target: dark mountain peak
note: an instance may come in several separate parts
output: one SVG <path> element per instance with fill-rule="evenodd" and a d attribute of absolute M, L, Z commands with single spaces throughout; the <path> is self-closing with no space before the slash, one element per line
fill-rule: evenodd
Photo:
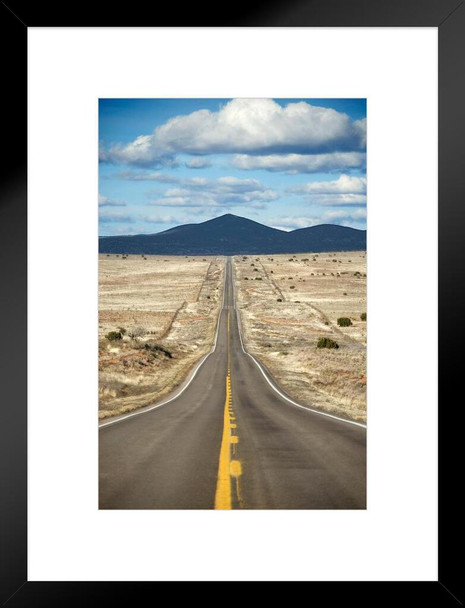
<path fill-rule="evenodd" d="M 269 228 L 260 223 L 245 217 L 235 215 L 231 213 L 227 213 L 212 219 L 211 219 L 201 223 L 207 225 L 235 225 L 233 226 L 242 225 L 256 225 L 263 226 Z"/>
<path fill-rule="evenodd" d="M 270 227 L 250 219 L 227 213 L 220 216 L 200 223 L 180 225 L 156 234 L 146 235 L 111 237 L 100 238 L 100 253 L 123 253 L 181 255 L 224 255 L 293 253 L 353 250 L 364 250 L 366 246 L 366 231 L 328 224 L 300 229 L 288 232 Z"/>

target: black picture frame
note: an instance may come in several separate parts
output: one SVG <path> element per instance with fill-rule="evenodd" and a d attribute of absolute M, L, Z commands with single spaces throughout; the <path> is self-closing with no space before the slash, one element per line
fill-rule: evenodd
<path fill-rule="evenodd" d="M 27 578 L 27 27 L 153 26 L 376 27 L 438 27 L 439 43 L 439 235 L 439 531 L 438 548 L 439 574 L 437 582 L 300 582 L 311 601 L 332 606 L 355 602 L 360 606 L 373 605 L 378 598 L 401 605 L 462 605 L 461 562 L 454 547 L 461 547 L 462 506 L 457 497 L 457 488 L 460 484 L 461 358 L 452 348 L 461 333 L 457 325 L 463 314 L 462 280 L 462 227 L 464 223 L 465 179 L 463 144 L 464 137 L 465 5 L 462 0 L 286 0 L 235 2 L 229 13 L 192 3 L 188 5 L 151 6 L 137 0 L 123 10 L 108 2 L 92 3 L 85 1 L 72 6 L 54 1 L 27 5 L 19 0 L 6 0 L 0 7 L 2 34 L 0 41 L 3 59 L 4 157 L 1 165 L 0 234 L 0 256 L 3 282 L 0 295 L 2 347 L 0 353 L 2 399 L 0 433 L 1 522 L 0 535 L 0 602 L 10 608 L 21 606 L 80 606 L 89 599 L 133 606 L 139 605 L 147 593 L 159 592 L 158 585 L 173 586 L 168 582 L 30 582 Z M 192 601 L 195 597 L 194 587 L 205 583 L 188 583 Z"/>

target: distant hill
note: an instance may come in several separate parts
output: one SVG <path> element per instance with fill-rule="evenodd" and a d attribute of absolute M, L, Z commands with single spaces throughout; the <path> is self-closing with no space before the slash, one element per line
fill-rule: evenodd
<path fill-rule="evenodd" d="M 226 214 L 217 218 L 197 224 L 184 224 L 156 234 L 145 234 L 130 236 L 111 236 L 99 238 L 99 253 L 185 255 L 219 255 L 264 254 L 366 250 L 366 231 L 330 224 L 325 224 L 296 230 L 289 232 L 268 227 L 255 221 L 230 214 Z"/>

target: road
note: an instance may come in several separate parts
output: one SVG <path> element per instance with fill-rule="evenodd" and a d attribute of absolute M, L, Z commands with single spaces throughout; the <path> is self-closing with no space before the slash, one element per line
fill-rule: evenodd
<path fill-rule="evenodd" d="M 99 432 L 99 508 L 106 509 L 366 509 L 366 427 L 319 413 L 290 402 L 271 378 L 244 349 L 235 302 L 232 265 L 228 258 L 225 268 L 224 299 L 218 322 L 216 345 L 213 352 L 205 359 L 181 394 L 162 406 L 101 425 Z"/>

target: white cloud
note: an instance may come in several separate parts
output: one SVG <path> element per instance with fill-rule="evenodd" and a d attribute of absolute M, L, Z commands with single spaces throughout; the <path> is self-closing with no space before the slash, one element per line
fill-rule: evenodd
<path fill-rule="evenodd" d="M 197 169 L 206 168 L 211 167 L 211 162 L 205 158 L 201 157 L 194 157 L 185 163 L 185 164 L 188 168 Z"/>
<path fill-rule="evenodd" d="M 249 155 L 245 154 L 236 155 L 233 160 L 233 164 L 236 168 L 244 170 L 264 170 L 274 172 L 285 172 L 289 174 L 342 171 L 347 170 L 364 168 L 366 160 L 366 154 L 361 152 L 336 152 L 332 153 L 307 155 L 297 154 L 277 154 L 262 156 Z"/>
<path fill-rule="evenodd" d="M 273 218 L 270 222 L 270 226 L 284 230 L 291 230 L 329 223 L 353 227 L 361 228 L 365 226 L 366 218 L 366 208 L 359 208 L 351 211 L 343 210 L 328 210 L 318 217 L 294 217 L 290 216 Z"/>
<path fill-rule="evenodd" d="M 284 107 L 270 99 L 233 99 L 215 113 L 205 109 L 188 114 L 174 117 L 156 128 L 152 134 L 141 135 L 127 145 L 117 144 L 101 152 L 100 161 L 146 167 L 151 166 L 155 167 L 176 162 L 175 157 L 178 153 L 191 154 L 236 153 L 263 154 L 312 154 L 351 151 L 364 151 L 366 134 L 366 120 L 352 121 L 348 115 L 332 109 L 311 105 L 305 102 L 290 103 Z"/>
<path fill-rule="evenodd" d="M 111 199 L 107 197 L 102 195 L 99 192 L 98 199 L 98 203 L 99 207 L 110 206 L 110 207 L 121 206 L 126 206 L 126 203 L 123 201 Z"/>
<path fill-rule="evenodd" d="M 343 174 L 337 180 L 318 182 L 311 182 L 291 189 L 292 192 L 308 194 L 366 194 L 366 177 L 353 177 Z"/>
<path fill-rule="evenodd" d="M 99 222 L 104 223 L 130 223 L 134 222 L 133 216 L 126 215 L 119 213 L 101 213 L 99 216 Z"/>
<path fill-rule="evenodd" d="M 234 176 L 224 176 L 213 180 L 201 177 L 191 178 L 186 178 L 155 172 L 150 173 L 129 171 L 122 171 L 115 175 L 119 178 L 134 181 L 154 181 L 173 185 L 177 187 L 167 189 L 163 195 L 151 201 L 149 205 L 177 207 L 231 207 L 246 204 L 252 207 L 263 208 L 267 202 L 273 201 L 279 198 L 278 194 L 255 179 L 241 179 Z"/>
<path fill-rule="evenodd" d="M 366 183 L 367 181 L 365 177 L 353 177 L 343 174 L 337 180 L 320 182 L 312 182 L 290 188 L 288 192 L 306 195 L 307 200 L 312 204 L 342 206 L 354 206 L 366 204 Z"/>
<path fill-rule="evenodd" d="M 330 194 L 326 195 L 316 195 L 312 196 L 308 199 L 310 203 L 322 205 L 341 206 L 357 206 L 362 204 L 366 204 L 366 195 L 348 194 Z"/>
<path fill-rule="evenodd" d="M 366 208 L 359 208 L 350 211 L 344 210 L 330 210 L 324 213 L 323 218 L 327 220 L 354 220 L 359 221 L 366 220 L 367 214 Z"/>
<path fill-rule="evenodd" d="M 323 223 L 321 218 L 311 217 L 291 217 L 283 217 L 275 218 L 270 220 L 270 226 L 279 229 L 287 231 L 293 230 L 295 229 L 318 225 Z"/>
<path fill-rule="evenodd" d="M 148 223 L 160 223 L 164 224 L 166 223 L 170 224 L 178 222 L 177 218 L 173 216 L 169 215 L 152 215 L 148 216 L 140 215 L 139 218 L 140 221 Z"/>

